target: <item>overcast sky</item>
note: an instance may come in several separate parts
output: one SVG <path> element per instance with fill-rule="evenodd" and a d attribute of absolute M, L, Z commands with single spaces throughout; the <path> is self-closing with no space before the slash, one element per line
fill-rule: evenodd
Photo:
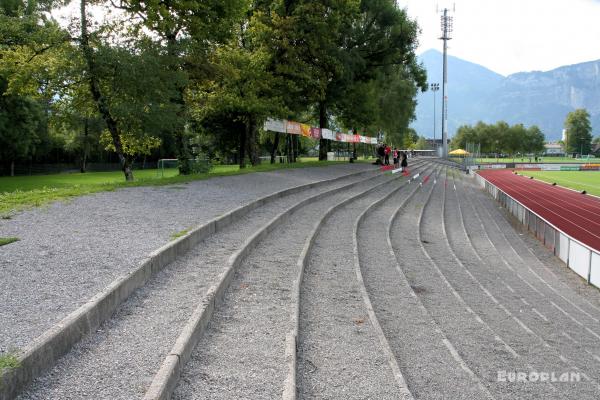
<path fill-rule="evenodd" d="M 439 12 L 445 6 L 452 10 L 455 3 L 453 39 L 449 43 L 449 54 L 484 66 L 498 73 L 505 75 L 517 72 L 538 70 L 547 71 L 561 66 L 600 59 L 600 0 L 402 0 L 398 0 L 399 5 L 406 8 L 411 18 L 416 18 L 422 30 L 418 54 L 432 48 L 442 50 L 441 34 L 439 13 L 436 14 L 436 5 L 439 5 Z"/>

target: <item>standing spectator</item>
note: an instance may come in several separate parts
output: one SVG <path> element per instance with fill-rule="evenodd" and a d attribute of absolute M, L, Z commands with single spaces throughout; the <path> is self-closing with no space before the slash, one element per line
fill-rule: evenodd
<path fill-rule="evenodd" d="M 406 153 L 402 152 L 401 153 L 401 161 L 400 165 L 401 165 L 402 171 L 403 173 L 406 169 L 408 164 L 407 161 L 407 157 Z"/>
<path fill-rule="evenodd" d="M 394 168 L 398 168 L 399 164 L 399 152 L 397 148 L 394 148 L 393 153 L 393 158 Z"/>
<path fill-rule="evenodd" d="M 389 165 L 389 156 L 391 151 L 391 147 L 388 145 L 384 144 L 385 149 L 384 152 L 385 155 L 384 162 L 385 165 Z"/>
<path fill-rule="evenodd" d="M 382 166 L 385 153 L 384 155 L 384 145 L 380 144 L 377 146 L 378 164 Z"/>

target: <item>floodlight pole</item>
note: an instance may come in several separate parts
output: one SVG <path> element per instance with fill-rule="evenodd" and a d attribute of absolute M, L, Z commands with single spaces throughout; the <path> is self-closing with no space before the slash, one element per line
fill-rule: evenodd
<path fill-rule="evenodd" d="M 448 154 L 447 143 L 447 44 L 448 40 L 451 40 L 450 34 L 453 28 L 453 17 L 448 15 L 448 9 L 444 8 L 441 18 L 442 37 L 439 39 L 443 41 L 443 76 L 442 95 L 443 99 L 442 110 L 442 136 L 443 146 L 442 157 L 446 159 Z"/>
<path fill-rule="evenodd" d="M 433 112 L 433 128 L 434 148 L 437 156 L 437 152 L 436 131 L 436 117 L 437 119 L 436 112 L 436 93 L 439 89 L 440 87 L 439 83 L 432 83 L 430 84 L 430 88 L 432 91 L 434 96 L 433 107 L 434 105 Z"/>

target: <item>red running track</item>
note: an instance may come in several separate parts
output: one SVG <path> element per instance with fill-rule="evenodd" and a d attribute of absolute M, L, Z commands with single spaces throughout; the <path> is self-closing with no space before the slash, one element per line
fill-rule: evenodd
<path fill-rule="evenodd" d="M 600 251 L 600 199 L 560 187 L 554 186 L 515 174 L 510 170 L 483 170 L 478 173 L 491 183 L 565 233 L 577 240 L 596 250 Z"/>

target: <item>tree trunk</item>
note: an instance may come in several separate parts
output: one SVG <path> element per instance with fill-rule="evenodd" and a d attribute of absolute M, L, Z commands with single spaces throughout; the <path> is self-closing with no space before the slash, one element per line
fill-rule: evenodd
<path fill-rule="evenodd" d="M 326 104 L 323 102 L 319 102 L 319 126 L 322 130 L 328 128 L 328 124 Z M 327 160 L 327 152 L 330 151 L 330 144 L 328 139 L 321 138 L 319 142 L 319 161 Z"/>
<path fill-rule="evenodd" d="M 247 139 L 246 134 L 247 126 L 244 126 L 243 129 L 240 129 L 239 144 L 239 165 L 240 169 L 242 169 L 246 167 L 245 161 L 245 157 L 246 143 Z"/>
<path fill-rule="evenodd" d="M 355 161 L 357 157 L 356 152 L 356 142 L 353 142 L 353 151 L 352 156 L 350 160 L 350 162 L 354 162 Z M 356 135 L 357 133 L 357 129 L 355 128 L 353 128 L 353 134 Z"/>
<path fill-rule="evenodd" d="M 80 44 L 84 58 L 88 68 L 90 90 L 99 112 L 106 124 L 121 165 L 126 181 L 133 181 L 134 178 L 131 166 L 131 160 L 124 153 L 119 130 L 116 120 L 112 116 L 106 99 L 101 93 L 98 68 L 95 61 L 93 52 L 89 43 L 89 37 L 87 29 L 86 0 L 81 0 L 80 8 L 81 18 L 81 40 Z"/>
<path fill-rule="evenodd" d="M 247 126 L 247 139 L 248 153 L 251 165 L 254 166 L 260 164 L 260 158 L 258 152 L 258 147 L 257 143 L 258 139 L 258 128 L 256 122 L 256 118 L 251 115 L 248 118 L 246 126 Z"/>
<path fill-rule="evenodd" d="M 188 175 L 193 172 L 192 163 L 192 157 L 188 145 L 188 138 L 185 129 L 185 122 L 187 118 L 185 103 L 185 85 L 179 85 L 174 96 L 169 100 L 180 108 L 177 112 L 178 122 L 174 128 L 175 143 L 177 153 L 179 174 L 184 175 Z M 177 59 L 179 57 L 177 39 L 178 30 L 174 30 L 166 35 L 167 43 L 167 51 L 170 57 Z M 177 71 L 180 67 L 177 62 L 171 69 Z"/>
<path fill-rule="evenodd" d="M 84 134 L 83 147 L 83 151 L 81 169 L 81 173 L 85 173 L 86 171 L 86 164 L 89 148 L 88 142 L 89 126 L 89 122 L 87 118 L 84 121 Z"/>
<path fill-rule="evenodd" d="M 293 157 L 291 149 L 291 135 L 287 134 L 286 135 L 286 154 L 288 163 L 292 163 L 293 161 L 292 157 Z"/>
<path fill-rule="evenodd" d="M 270 158 L 271 156 L 270 163 L 273 164 L 275 163 L 275 158 L 276 154 L 279 144 L 280 136 L 278 132 L 275 133 L 274 142 L 271 151 Z"/>
<path fill-rule="evenodd" d="M 294 135 L 292 138 L 293 142 L 295 142 L 295 144 L 293 147 L 293 161 L 294 163 L 297 162 L 298 155 L 299 151 L 300 139 L 299 135 Z"/>
<path fill-rule="evenodd" d="M 14 160 L 11 160 L 10 169 L 10 176 L 13 177 L 14 177 L 14 174 L 15 164 Z"/>

